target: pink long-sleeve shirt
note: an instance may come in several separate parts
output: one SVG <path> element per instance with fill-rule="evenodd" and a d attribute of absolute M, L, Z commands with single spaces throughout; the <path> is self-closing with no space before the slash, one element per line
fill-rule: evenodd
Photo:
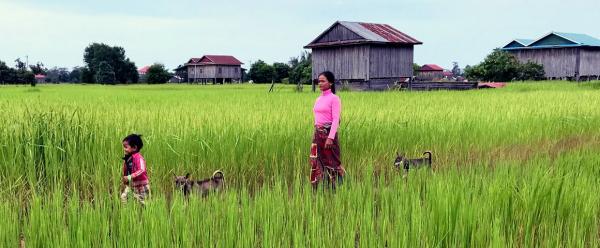
<path fill-rule="evenodd" d="M 123 176 L 131 176 L 132 184 L 131 186 L 137 187 L 149 184 L 149 179 L 147 173 L 146 164 L 144 159 L 141 154 L 136 152 L 129 157 L 125 162 L 124 160 L 123 169 Z M 128 163 L 132 170 L 128 172 Z"/>
<path fill-rule="evenodd" d="M 339 97 L 331 92 L 331 90 L 327 90 L 322 92 L 321 96 L 318 97 L 315 103 L 313 110 L 315 118 L 315 125 L 331 125 L 330 133 L 327 138 L 334 139 L 338 129 L 340 120 L 341 106 L 341 102 Z"/>

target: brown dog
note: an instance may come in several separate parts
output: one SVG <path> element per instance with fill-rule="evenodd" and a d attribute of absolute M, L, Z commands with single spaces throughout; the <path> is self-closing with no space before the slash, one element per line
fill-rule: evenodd
<path fill-rule="evenodd" d="M 186 176 L 175 176 L 175 186 L 183 191 L 184 196 L 188 197 L 192 193 L 196 193 L 201 194 L 204 198 L 211 192 L 216 192 L 221 190 L 224 186 L 224 175 L 222 171 L 218 170 L 213 173 L 213 175 L 209 178 L 201 180 L 194 180 L 190 179 L 190 173 L 187 173 Z"/>

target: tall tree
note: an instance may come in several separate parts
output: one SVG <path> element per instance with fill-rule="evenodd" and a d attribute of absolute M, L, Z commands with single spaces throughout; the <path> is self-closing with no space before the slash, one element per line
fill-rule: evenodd
<path fill-rule="evenodd" d="M 288 64 L 276 62 L 276 63 L 273 64 L 273 68 L 274 74 L 273 80 L 276 82 L 283 82 L 283 78 L 284 79 L 289 77 L 290 66 Z"/>
<path fill-rule="evenodd" d="M 26 64 L 19 59 L 21 58 L 17 58 L 15 61 L 16 65 L 15 66 L 17 70 L 16 69 L 15 83 L 20 84 L 31 84 L 31 86 L 35 87 L 36 83 L 35 76 L 31 71 L 28 71 Z"/>
<path fill-rule="evenodd" d="M 129 58 L 127 58 L 124 63 L 120 68 L 120 71 L 115 71 L 117 81 L 120 83 L 138 83 L 139 79 L 139 74 L 137 70 L 137 68 L 134 63 L 129 60 Z"/>
<path fill-rule="evenodd" d="M 454 76 L 459 77 L 457 76 L 462 76 L 462 72 L 458 64 L 458 62 L 452 62 L 453 66 L 452 69 L 451 73 L 452 72 Z"/>
<path fill-rule="evenodd" d="M 17 70 L 22 71 L 23 71 L 27 70 L 25 62 L 22 62 L 20 58 L 18 58 L 13 62 L 15 62 L 15 66 Z"/>
<path fill-rule="evenodd" d="M 272 66 L 268 64 L 261 60 L 259 60 L 252 64 L 249 72 L 251 80 L 252 80 L 256 83 L 270 83 L 274 78 L 274 71 Z"/>
<path fill-rule="evenodd" d="M 0 62 L 0 84 L 12 84 L 17 83 L 16 74 L 16 70 L 12 68 L 9 67 L 5 62 L 1 61 Z"/>
<path fill-rule="evenodd" d="M 311 53 L 307 52 L 303 52 L 299 57 L 292 57 L 288 63 L 291 68 L 289 74 L 289 82 L 297 84 L 311 84 L 312 74 L 312 68 Z"/>
<path fill-rule="evenodd" d="M 67 68 L 60 68 L 54 67 L 46 71 L 46 82 L 58 83 L 61 82 L 69 82 L 70 80 L 70 74 Z"/>
<path fill-rule="evenodd" d="M 18 70 L 16 75 L 17 83 L 20 84 L 29 84 L 34 87 L 36 86 L 36 81 L 35 76 L 31 71 L 25 70 Z"/>
<path fill-rule="evenodd" d="M 94 83 L 96 82 L 94 73 L 87 67 L 82 67 L 81 70 L 79 82 L 84 83 Z"/>
<path fill-rule="evenodd" d="M 29 65 L 29 67 L 33 73 L 37 75 L 38 74 L 46 75 L 46 74 L 48 70 L 45 68 L 43 63 L 42 62 L 38 62 L 34 65 Z"/>
<path fill-rule="evenodd" d="M 93 76 L 93 78 L 98 78 L 96 74 L 99 72 L 99 67 L 102 62 L 107 63 L 111 67 L 115 77 L 115 81 L 121 83 L 126 83 L 130 82 L 137 83 L 139 76 L 137 73 L 137 66 L 125 56 L 125 50 L 121 47 L 116 46 L 112 47 L 102 43 L 94 43 L 85 48 L 84 54 L 84 61 L 89 71 Z"/>
<path fill-rule="evenodd" d="M 68 82 L 74 83 L 81 82 L 82 82 L 81 80 L 82 68 L 80 67 L 74 67 L 69 74 L 69 77 Z"/>

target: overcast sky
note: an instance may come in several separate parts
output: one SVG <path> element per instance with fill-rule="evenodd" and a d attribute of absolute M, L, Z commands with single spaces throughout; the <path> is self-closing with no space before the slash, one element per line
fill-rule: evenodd
<path fill-rule="evenodd" d="M 191 0 L 159 0 L 149 1 L 127 0 L 58 0 L 54 1 L 30 0 L 0 0 L 0 59 L 13 66 L 15 58 L 29 56 L 29 63 L 41 61 L 48 67 L 70 67 L 83 65 L 83 49 L 93 41 L 125 47 L 126 55 L 139 67 L 157 62 L 163 63 L 170 69 L 192 57 L 198 57 L 205 54 L 224 54 L 233 55 L 245 63 L 244 67 L 249 68 L 251 62 L 261 59 L 267 62 L 287 62 L 290 57 L 299 55 L 305 45 L 337 20 L 369 22 L 389 24 L 423 42 L 415 51 L 415 63 L 436 63 L 448 69 L 453 61 L 458 61 L 461 66 L 478 63 L 493 49 L 504 45 L 514 38 L 537 38 L 551 31 L 583 33 L 600 38 L 600 0 L 504 0 L 500 1 L 468 0 L 445 1 L 441 0 L 374 0 L 364 1 L 342 0 L 289 0 L 233 0 L 213 1 Z"/>

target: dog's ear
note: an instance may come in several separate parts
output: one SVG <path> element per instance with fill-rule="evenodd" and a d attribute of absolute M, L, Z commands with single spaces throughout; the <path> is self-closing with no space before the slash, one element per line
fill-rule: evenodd
<path fill-rule="evenodd" d="M 397 157 L 402 157 L 400 158 L 404 157 L 404 153 L 400 151 L 397 152 Z"/>
<path fill-rule="evenodd" d="M 185 175 L 185 179 L 189 179 L 190 175 L 190 173 L 188 173 Z"/>

